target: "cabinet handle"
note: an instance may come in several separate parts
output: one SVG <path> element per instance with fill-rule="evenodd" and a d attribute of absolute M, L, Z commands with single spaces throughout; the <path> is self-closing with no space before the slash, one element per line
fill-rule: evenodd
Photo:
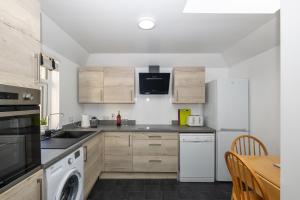
<path fill-rule="evenodd" d="M 129 138 L 129 142 L 128 143 L 130 148 L 131 144 L 131 140 L 130 142 L 131 136 L 129 134 L 128 140 Z"/>
<path fill-rule="evenodd" d="M 149 146 L 162 146 L 162 144 L 149 144 Z"/>
<path fill-rule="evenodd" d="M 84 151 L 84 162 L 87 162 L 87 146 L 85 146 L 83 147 Z"/>
<path fill-rule="evenodd" d="M 148 136 L 148 138 L 161 138 L 161 136 Z"/>
<path fill-rule="evenodd" d="M 36 83 L 40 83 L 40 55 L 41 57 L 40 53 L 36 53 L 35 55 L 34 53 L 34 57 L 36 58 L 37 65 L 36 63 L 37 70 L 36 79 Z"/>
<path fill-rule="evenodd" d="M 163 161 L 161 160 L 150 160 L 147 162 L 152 163 L 161 163 Z"/>
<path fill-rule="evenodd" d="M 39 183 L 40 196 L 40 200 L 44 199 L 43 198 L 43 180 L 44 179 L 41 178 L 37 179 L 37 181 L 38 185 Z"/>

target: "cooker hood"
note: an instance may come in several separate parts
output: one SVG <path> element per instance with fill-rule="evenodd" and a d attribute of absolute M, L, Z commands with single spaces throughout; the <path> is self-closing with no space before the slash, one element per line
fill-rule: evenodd
<path fill-rule="evenodd" d="M 159 66 L 149 66 L 149 73 L 139 73 L 139 88 L 140 94 L 145 95 L 157 95 L 168 94 L 169 92 L 170 73 L 159 73 Z"/>

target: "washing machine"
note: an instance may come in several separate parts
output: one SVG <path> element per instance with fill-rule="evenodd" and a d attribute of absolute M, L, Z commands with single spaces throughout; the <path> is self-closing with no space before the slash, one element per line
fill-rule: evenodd
<path fill-rule="evenodd" d="M 84 173 L 84 161 L 83 148 L 79 148 L 79 149 L 70 154 L 45 170 L 46 200 L 83 200 L 83 195 Z"/>

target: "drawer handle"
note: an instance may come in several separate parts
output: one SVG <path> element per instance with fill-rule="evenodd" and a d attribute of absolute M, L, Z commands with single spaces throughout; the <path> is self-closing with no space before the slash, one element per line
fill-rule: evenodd
<path fill-rule="evenodd" d="M 40 196 L 40 200 L 44 199 L 43 198 L 43 180 L 44 179 L 41 178 L 37 179 L 37 181 L 38 185 L 39 183 Z"/>
<path fill-rule="evenodd" d="M 162 146 L 162 144 L 149 144 L 149 146 Z"/>
<path fill-rule="evenodd" d="M 163 136 L 147 136 L 150 138 L 161 138 Z"/>
<path fill-rule="evenodd" d="M 147 162 L 152 163 L 161 163 L 163 161 L 161 160 L 150 160 Z"/>

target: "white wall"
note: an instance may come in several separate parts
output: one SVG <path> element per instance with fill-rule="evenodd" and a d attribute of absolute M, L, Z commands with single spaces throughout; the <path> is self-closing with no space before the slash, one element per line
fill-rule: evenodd
<path fill-rule="evenodd" d="M 77 101 L 77 68 L 80 66 L 84 66 L 89 55 L 87 51 L 83 48 L 71 37 L 66 33 L 54 22 L 49 18 L 46 14 L 42 13 L 42 51 L 46 54 L 60 61 L 59 68 L 59 103 L 58 107 L 60 112 L 64 113 L 65 116 L 60 118 L 60 125 L 68 124 L 73 120 L 78 122 L 81 118 L 82 111 L 82 107 Z M 57 121 L 57 116 L 53 116 L 53 122 Z M 55 124 L 51 127 L 56 127 L 56 124 L 52 123 Z"/>
<path fill-rule="evenodd" d="M 300 18 L 300 2 L 293 0 L 282 0 L 281 3 L 281 200 L 299 200 L 299 189 L 300 171 L 299 173 L 300 165 L 300 147 L 299 143 L 300 139 L 299 119 L 300 107 L 300 77 L 299 79 L 300 69 L 299 65 L 300 61 L 299 51 L 300 41 L 300 26 L 299 22 Z"/>
<path fill-rule="evenodd" d="M 271 49 L 231 67 L 229 70 L 229 77 L 238 78 L 245 78 L 249 79 L 249 83 L 250 128 L 251 134 L 252 134 L 262 140 L 267 146 L 269 153 L 279 155 L 280 153 L 280 47 L 275 47 Z"/>
<path fill-rule="evenodd" d="M 177 120 L 177 109 L 182 108 L 191 108 L 194 115 L 195 114 L 202 114 L 203 110 L 203 105 L 199 104 L 181 105 L 171 104 L 171 83 L 170 86 L 169 95 L 139 95 L 138 74 L 140 72 L 148 72 L 147 66 L 150 64 L 159 64 L 161 67 L 161 72 L 171 72 L 173 66 L 208 66 L 206 75 L 207 75 L 206 81 L 214 80 L 218 78 L 223 78 L 227 77 L 227 73 L 228 71 L 227 66 L 220 54 L 92 54 L 88 60 L 87 65 L 112 66 L 132 66 L 136 67 L 136 104 L 114 104 L 92 105 L 84 105 L 84 113 L 90 115 L 99 117 L 101 119 L 111 119 L 111 115 L 112 113 L 116 114 L 119 109 L 123 118 L 137 120 L 137 124 L 170 124 L 172 120 Z M 151 101 L 145 101 L 148 97 Z"/>
<path fill-rule="evenodd" d="M 273 19 L 268 22 L 252 32 L 244 38 L 234 44 L 229 48 L 223 52 L 223 56 L 227 63 L 231 66 L 236 64 L 242 61 L 262 53 L 267 50 L 279 45 L 280 41 L 280 14 L 281 13 L 277 12 Z"/>
<path fill-rule="evenodd" d="M 60 54 L 44 45 L 42 47 L 42 51 L 48 55 L 60 61 L 59 68 L 59 112 L 63 112 L 65 116 L 60 118 L 60 125 L 68 124 L 73 119 L 77 121 L 81 120 L 82 106 L 78 104 L 77 91 L 77 69 L 79 65 L 71 61 Z M 55 116 L 52 117 L 55 118 Z"/>
<path fill-rule="evenodd" d="M 89 55 L 87 51 L 82 47 L 71 37 L 60 28 L 53 20 L 49 18 L 46 14 L 42 13 L 41 20 L 42 18 L 41 32 L 41 36 L 42 44 L 54 50 L 63 56 L 76 63 L 80 65 L 84 65 Z"/>

